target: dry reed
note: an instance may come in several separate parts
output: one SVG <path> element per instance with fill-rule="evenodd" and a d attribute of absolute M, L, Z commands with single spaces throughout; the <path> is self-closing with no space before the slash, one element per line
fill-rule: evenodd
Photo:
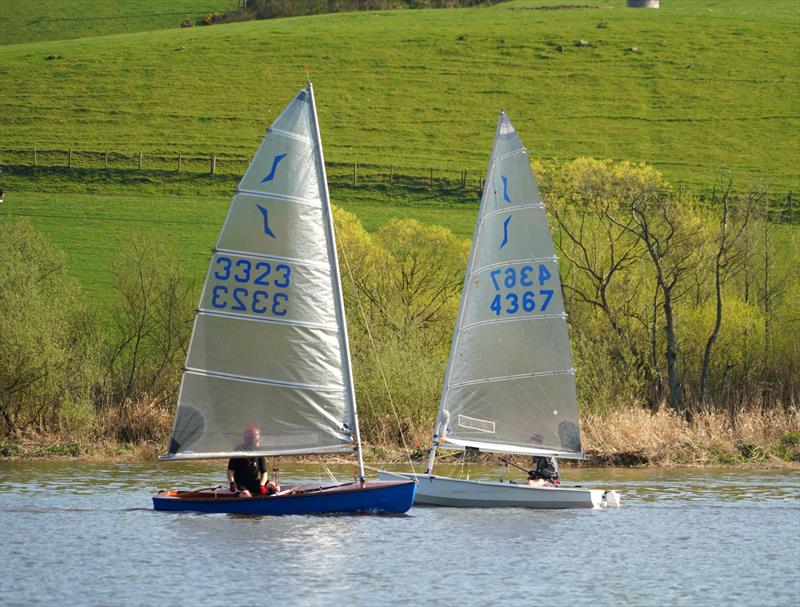
<path fill-rule="evenodd" d="M 764 460 L 777 456 L 777 447 L 788 434 L 800 432 L 800 410 L 794 407 L 787 409 L 778 408 L 766 409 L 755 407 L 736 411 L 732 414 L 725 412 L 697 413 L 690 422 L 665 406 L 654 412 L 643 408 L 631 407 L 610 412 L 604 415 L 586 415 L 582 421 L 585 451 L 604 463 L 632 461 L 657 465 L 686 464 L 714 464 L 733 463 L 746 460 Z"/>

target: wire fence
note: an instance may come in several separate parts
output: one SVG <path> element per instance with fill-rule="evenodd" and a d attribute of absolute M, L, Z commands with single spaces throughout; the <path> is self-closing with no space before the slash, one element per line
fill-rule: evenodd
<path fill-rule="evenodd" d="M 0 163 L 7 167 L 37 167 L 79 169 L 133 170 L 202 174 L 225 177 L 237 177 L 242 175 L 252 160 L 252 156 L 232 154 L 198 153 L 159 153 L 103 151 L 68 149 L 35 149 L 22 150 L 0 149 Z M 392 184 L 428 187 L 438 186 L 483 189 L 484 169 L 458 169 L 435 167 L 413 167 L 357 163 L 325 162 L 328 175 L 340 183 L 363 184 Z"/>
<path fill-rule="evenodd" d="M 33 149 L 0 149 L 0 167 L 28 169 L 38 167 L 54 169 L 173 172 L 235 179 L 242 175 L 250 164 L 253 156 L 232 154 L 198 153 L 172 153 L 130 152 L 65 149 Z M 478 192 L 483 190 L 485 169 L 475 168 L 458 169 L 437 167 L 414 167 L 359 163 L 326 162 L 329 180 L 338 185 L 371 185 L 460 189 Z M 772 191 L 767 193 L 769 221 L 778 223 L 800 223 L 800 205 L 792 192 Z M 701 201 L 710 199 L 710 188 L 708 192 L 699 192 Z"/>

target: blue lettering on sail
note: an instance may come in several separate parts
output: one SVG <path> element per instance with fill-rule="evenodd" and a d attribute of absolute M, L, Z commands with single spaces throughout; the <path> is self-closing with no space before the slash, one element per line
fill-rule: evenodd
<path fill-rule="evenodd" d="M 222 284 L 215 284 L 211 290 L 211 307 L 217 309 L 248 314 L 252 313 L 262 316 L 284 316 L 291 312 L 290 306 L 291 302 L 288 291 L 292 284 L 292 266 L 285 263 L 276 264 L 238 256 L 234 259 L 226 256 L 217 256 L 214 262 L 213 277 Z"/>
<path fill-rule="evenodd" d="M 496 268 L 490 271 L 490 278 L 496 292 L 490 304 L 489 308 L 495 316 L 508 315 L 515 315 L 521 310 L 527 313 L 545 313 L 548 309 L 555 292 L 554 289 L 543 289 L 535 290 L 534 280 L 531 276 L 537 269 L 532 265 L 523 265 L 518 270 L 513 266 Z M 543 264 L 539 264 L 538 270 L 539 276 L 539 287 L 544 286 L 553 276 L 552 272 Z M 543 301 L 535 298 L 544 297 Z"/>
<path fill-rule="evenodd" d="M 504 220 L 503 227 L 504 233 L 503 240 L 500 246 L 500 251 L 508 242 L 508 226 L 510 222 L 512 216 L 510 215 Z"/>
<path fill-rule="evenodd" d="M 271 181 L 274 178 L 278 164 L 288 155 L 285 153 L 274 156 L 273 163 L 271 169 L 271 170 L 267 176 L 262 179 L 260 183 L 263 183 Z"/>
<path fill-rule="evenodd" d="M 501 176 L 501 178 L 503 182 L 503 200 L 506 202 L 511 203 L 512 201 L 510 198 L 508 191 L 508 180 L 507 176 Z"/>
<path fill-rule="evenodd" d="M 275 234 L 272 231 L 269 225 L 268 209 L 262 206 L 257 204 L 257 207 L 261 213 L 263 218 L 264 229 L 264 233 L 268 236 L 273 237 L 271 238 L 276 238 Z"/>

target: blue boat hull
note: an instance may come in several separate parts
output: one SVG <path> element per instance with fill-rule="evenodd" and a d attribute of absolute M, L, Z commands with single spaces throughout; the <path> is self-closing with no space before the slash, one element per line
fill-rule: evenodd
<path fill-rule="evenodd" d="M 412 506 L 416 492 L 416 483 L 412 481 L 370 481 L 362 487 L 355 483 L 323 487 L 301 487 L 298 492 L 280 495 L 239 498 L 225 490 L 179 491 L 163 491 L 153 497 L 154 510 L 163 511 L 182 511 L 252 515 L 278 515 L 344 513 L 404 513 Z"/>

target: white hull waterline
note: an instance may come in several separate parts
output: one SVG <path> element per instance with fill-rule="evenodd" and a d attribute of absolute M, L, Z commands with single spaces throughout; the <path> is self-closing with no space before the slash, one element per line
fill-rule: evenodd
<path fill-rule="evenodd" d="M 542 509 L 601 508 L 620 506 L 620 495 L 614 490 L 532 486 L 505 481 L 485 481 L 465 480 L 426 474 L 397 473 L 380 471 L 379 476 L 381 480 L 416 479 L 418 485 L 414 505 L 484 508 L 517 507 L 523 508 Z"/>

